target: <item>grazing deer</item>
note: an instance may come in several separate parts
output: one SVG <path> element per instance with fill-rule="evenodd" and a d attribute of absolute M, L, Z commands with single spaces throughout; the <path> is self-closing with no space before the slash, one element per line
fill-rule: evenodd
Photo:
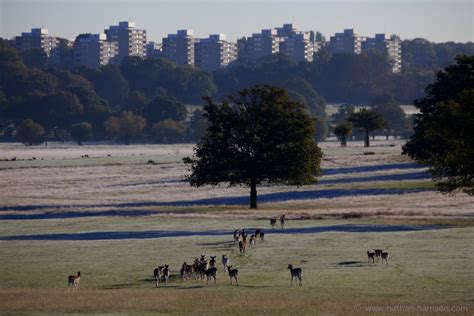
<path fill-rule="evenodd" d="M 164 266 L 160 266 L 156 268 L 155 268 L 153 273 L 154 275 L 156 286 L 157 288 L 160 283 L 161 275 L 164 268 Z"/>
<path fill-rule="evenodd" d="M 254 246 L 256 242 L 256 237 L 255 235 L 251 235 L 250 240 L 250 246 Z"/>
<path fill-rule="evenodd" d="M 240 253 L 245 253 L 246 249 L 247 239 L 247 235 L 243 235 L 242 234 L 241 239 L 239 242 L 239 247 Z"/>
<path fill-rule="evenodd" d="M 236 282 L 236 285 L 239 286 L 238 281 L 238 270 L 236 269 L 230 269 L 232 268 L 232 264 L 231 266 L 227 266 L 227 268 L 230 280 L 230 285 L 232 285 L 232 278 L 234 278 Z"/>
<path fill-rule="evenodd" d="M 284 229 L 284 227 L 286 219 L 286 215 L 284 214 L 282 215 L 281 215 L 280 219 L 281 229 Z"/>
<path fill-rule="evenodd" d="M 383 249 L 374 249 L 376 260 L 378 262 L 381 255 L 383 251 Z"/>
<path fill-rule="evenodd" d="M 292 264 L 289 264 L 288 267 L 289 271 L 290 269 L 291 281 L 291 285 L 293 284 L 293 280 L 294 278 L 299 280 L 299 285 L 302 286 L 302 269 L 300 268 L 293 268 Z"/>
<path fill-rule="evenodd" d="M 389 256 L 388 252 L 382 252 L 381 255 L 382 263 L 381 261 L 382 265 L 385 259 L 385 262 L 388 266 L 388 256 Z"/>
<path fill-rule="evenodd" d="M 215 261 L 216 256 L 210 256 L 210 258 L 211 258 L 209 262 L 209 266 L 212 268 L 216 266 L 216 259 Z"/>
<path fill-rule="evenodd" d="M 170 272 L 169 265 L 167 264 L 165 264 L 164 268 L 162 270 L 162 274 L 165 281 L 165 285 L 169 284 L 168 283 L 169 278 L 170 276 Z"/>
<path fill-rule="evenodd" d="M 79 271 L 78 271 L 76 276 L 72 275 L 69 275 L 68 278 L 68 290 L 71 286 L 73 289 L 77 289 L 78 288 L 81 276 L 81 272 Z"/>
<path fill-rule="evenodd" d="M 213 267 L 203 271 L 206 276 L 207 280 L 207 285 L 209 284 L 209 280 L 211 277 L 214 278 L 216 285 L 216 278 L 217 268 Z"/>
<path fill-rule="evenodd" d="M 223 254 L 222 256 L 222 260 L 223 270 L 226 271 L 226 268 L 229 262 L 229 260 L 227 256 L 228 255 Z"/>
<path fill-rule="evenodd" d="M 375 252 L 367 251 L 368 261 L 369 263 L 370 259 L 372 259 L 372 263 L 376 262 L 374 261 L 375 259 Z"/>
<path fill-rule="evenodd" d="M 276 223 L 276 218 L 275 217 L 270 219 L 270 224 L 272 227 L 273 229 L 275 227 Z"/>

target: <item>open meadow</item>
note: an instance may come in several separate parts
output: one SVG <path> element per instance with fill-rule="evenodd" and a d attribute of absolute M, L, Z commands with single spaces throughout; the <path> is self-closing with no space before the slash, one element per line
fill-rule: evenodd
<path fill-rule="evenodd" d="M 359 142 L 350 142 L 348 148 L 340 148 L 337 142 L 320 143 L 323 152 L 322 173 L 317 184 L 298 187 L 272 185 L 258 186 L 259 210 L 248 210 L 249 188 L 221 186 L 194 188 L 182 181 L 187 170 L 181 159 L 192 154 L 192 145 L 123 145 L 100 144 L 78 146 L 71 144 L 53 144 L 29 148 L 19 144 L 0 144 L 0 314 L 19 313 L 57 314 L 70 313 L 179 314 L 219 315 L 226 314 L 390 314 L 395 313 L 473 315 L 474 304 L 474 198 L 464 194 L 444 195 L 436 192 L 426 168 L 401 155 L 401 143 L 397 141 L 376 141 L 367 149 Z M 184 260 L 189 263 L 201 255 L 217 256 L 217 283 L 197 280 L 180 280 L 179 271 Z M 263 229 L 265 237 L 242 254 L 232 236 L 233 230 L 242 228 L 252 235 L 257 227 Z M 231 286 L 220 262 L 221 254 L 227 254 L 233 267 L 239 270 L 239 286 Z M 170 264 L 171 277 L 168 285 L 155 286 L 152 269 L 163 264 Z M 388 263 L 368 262 L 367 250 L 382 248 L 389 253 Z M 303 268 L 303 286 L 291 286 L 288 264 Z M 67 290 L 67 276 L 82 271 L 78 290 Z M 270 227 L 269 219 L 282 214 L 288 215 L 284 229 Z"/>

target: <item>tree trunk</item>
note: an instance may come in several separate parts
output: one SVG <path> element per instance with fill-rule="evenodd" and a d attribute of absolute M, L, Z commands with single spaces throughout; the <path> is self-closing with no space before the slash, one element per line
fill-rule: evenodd
<path fill-rule="evenodd" d="M 347 143 L 346 136 L 342 136 L 341 139 L 341 147 L 346 147 L 347 145 Z"/>
<path fill-rule="evenodd" d="M 370 139 L 369 132 L 370 131 L 366 130 L 365 140 L 364 147 L 370 147 Z"/>
<path fill-rule="evenodd" d="M 257 209 L 257 196 L 256 181 L 255 179 L 251 179 L 250 188 L 251 186 L 250 199 L 250 209 Z"/>

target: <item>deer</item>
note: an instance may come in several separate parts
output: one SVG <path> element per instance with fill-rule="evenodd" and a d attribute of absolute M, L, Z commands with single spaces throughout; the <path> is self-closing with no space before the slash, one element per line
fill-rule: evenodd
<path fill-rule="evenodd" d="M 81 272 L 79 271 L 78 271 L 76 276 L 74 275 L 69 275 L 68 278 L 68 290 L 71 287 L 77 290 L 77 288 L 78 288 L 81 276 Z"/>
<path fill-rule="evenodd" d="M 246 249 L 247 237 L 247 235 L 243 235 L 242 234 L 241 239 L 239 242 L 239 247 L 240 253 L 245 253 Z"/>
<path fill-rule="evenodd" d="M 270 225 L 273 227 L 271 228 L 275 228 L 276 222 L 276 218 L 274 217 L 270 219 Z"/>
<path fill-rule="evenodd" d="M 286 215 L 284 214 L 282 215 L 281 215 L 280 219 L 281 229 L 284 229 L 284 227 L 286 219 Z"/>
<path fill-rule="evenodd" d="M 382 259 L 381 263 L 383 264 L 384 259 L 385 261 L 385 262 L 388 266 L 388 256 L 389 256 L 388 252 L 382 252 L 381 255 L 381 259 Z"/>
<path fill-rule="evenodd" d="M 239 286 L 238 281 L 238 270 L 236 269 L 230 269 L 232 268 L 232 264 L 231 266 L 227 266 L 227 268 L 230 280 L 230 285 L 232 285 L 232 278 L 234 278 L 236 282 L 236 285 Z"/>
<path fill-rule="evenodd" d="M 209 264 L 207 260 L 205 259 L 205 255 L 201 255 L 200 262 L 200 263 L 204 269 L 205 270 L 207 270 L 209 268 Z"/>
<path fill-rule="evenodd" d="M 156 268 L 155 268 L 153 273 L 154 275 L 156 286 L 157 288 L 160 283 L 161 275 L 164 268 L 164 266 L 160 266 Z"/>
<path fill-rule="evenodd" d="M 290 269 L 291 281 L 291 286 L 293 283 L 293 279 L 298 279 L 299 281 L 299 285 L 302 286 L 302 269 L 300 268 L 293 268 L 292 264 L 289 264 L 288 267 L 289 271 Z"/>
<path fill-rule="evenodd" d="M 372 259 L 372 263 L 376 262 L 374 261 L 375 259 L 375 252 L 367 251 L 368 261 L 369 263 L 370 259 Z"/>
<path fill-rule="evenodd" d="M 212 268 L 216 266 L 216 259 L 215 261 L 216 256 L 210 256 L 210 258 L 211 258 L 209 262 L 209 266 Z"/>
<path fill-rule="evenodd" d="M 383 249 L 373 249 L 375 253 L 376 261 L 378 262 L 383 251 Z"/>
<path fill-rule="evenodd" d="M 250 246 L 255 246 L 256 241 L 256 237 L 255 235 L 251 235 L 250 240 Z"/>
<path fill-rule="evenodd" d="M 229 262 L 229 257 L 228 259 L 227 255 L 223 254 L 222 256 L 222 260 L 223 270 L 226 271 L 226 268 Z"/>
<path fill-rule="evenodd" d="M 240 231 L 237 229 L 236 229 L 233 234 L 234 242 L 238 242 L 240 237 Z"/>
<path fill-rule="evenodd" d="M 184 262 L 180 271 L 182 281 L 183 280 L 187 279 L 192 276 L 193 272 L 193 267 L 192 265 L 188 265 L 187 262 Z"/>
<path fill-rule="evenodd" d="M 165 281 L 165 285 L 169 284 L 168 283 L 169 278 L 170 276 L 170 272 L 169 265 L 167 264 L 165 264 L 164 268 L 162 270 L 162 274 Z"/>
<path fill-rule="evenodd" d="M 211 277 L 214 278 L 216 285 L 216 278 L 217 268 L 213 267 L 203 271 L 206 276 L 207 280 L 207 285 L 209 285 L 209 280 Z"/>

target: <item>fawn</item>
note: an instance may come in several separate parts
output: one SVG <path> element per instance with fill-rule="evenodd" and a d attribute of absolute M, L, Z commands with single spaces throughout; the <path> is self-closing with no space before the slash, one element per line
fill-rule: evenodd
<path fill-rule="evenodd" d="M 236 269 L 230 269 L 232 268 L 232 264 L 231 266 L 227 266 L 227 268 L 230 280 L 230 285 L 232 285 L 232 278 L 234 278 L 236 282 L 236 285 L 239 286 L 238 281 L 238 270 Z"/>
<path fill-rule="evenodd" d="M 78 288 L 81 276 L 81 272 L 79 271 L 76 276 L 72 275 L 69 275 L 68 278 L 68 290 L 71 286 L 73 289 L 77 289 Z"/>
<path fill-rule="evenodd" d="M 162 274 L 165 281 L 165 285 L 169 284 L 168 283 L 169 278 L 170 276 L 170 272 L 169 265 L 167 264 L 165 264 L 164 268 L 162 270 Z"/>
<path fill-rule="evenodd" d="M 229 260 L 227 256 L 228 255 L 223 254 L 222 256 L 222 260 L 223 270 L 226 271 L 226 268 L 229 262 Z"/>
<path fill-rule="evenodd" d="M 302 286 L 302 269 L 300 268 L 293 268 L 292 264 L 289 264 L 288 267 L 289 271 L 290 269 L 291 279 L 291 285 L 293 284 L 293 280 L 294 278 L 299 280 L 299 285 Z"/>
<path fill-rule="evenodd" d="M 239 242 L 239 247 L 240 253 L 245 253 L 246 249 L 247 239 L 247 235 L 242 235 L 241 240 Z"/>
<path fill-rule="evenodd" d="M 160 283 L 160 280 L 162 272 L 162 271 L 164 268 L 164 266 L 160 266 L 156 268 L 155 268 L 153 273 L 154 275 L 156 286 L 157 288 Z"/>

